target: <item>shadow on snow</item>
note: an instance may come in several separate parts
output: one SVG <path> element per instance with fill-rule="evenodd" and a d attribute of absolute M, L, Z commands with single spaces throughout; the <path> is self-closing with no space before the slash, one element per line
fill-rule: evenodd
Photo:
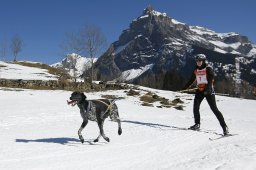
<path fill-rule="evenodd" d="M 80 144 L 80 140 L 79 140 L 75 138 L 70 138 L 64 137 L 62 138 L 52 138 L 36 139 L 16 139 L 16 142 L 28 143 L 33 142 L 51 143 L 64 144 L 62 145 L 67 144 L 71 142 L 79 142 Z"/>
<path fill-rule="evenodd" d="M 220 135 L 220 136 L 223 135 L 218 133 L 211 130 L 201 129 L 197 131 L 191 130 L 187 129 L 189 128 L 179 127 L 166 125 L 155 123 L 142 122 L 138 121 L 125 120 L 121 121 L 125 123 L 130 123 L 134 124 L 147 126 L 153 128 L 158 128 L 162 130 L 179 130 L 192 131 L 202 133 L 211 134 Z"/>
<path fill-rule="evenodd" d="M 42 143 L 52 143 L 65 145 L 68 144 L 82 144 L 80 140 L 75 138 L 71 138 L 63 137 L 61 138 L 52 138 L 36 139 L 16 139 L 16 142 L 25 143 L 37 142 Z M 87 139 L 89 140 L 85 140 L 83 144 L 93 145 L 97 145 L 106 144 L 103 142 L 96 142 L 98 143 L 93 142 L 93 139 Z"/>

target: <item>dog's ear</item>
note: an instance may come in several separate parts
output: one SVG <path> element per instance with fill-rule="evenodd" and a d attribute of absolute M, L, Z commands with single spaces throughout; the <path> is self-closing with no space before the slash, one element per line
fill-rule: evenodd
<path fill-rule="evenodd" d="M 85 101 L 87 97 L 86 96 L 84 93 L 81 93 L 83 101 L 84 99 Z"/>

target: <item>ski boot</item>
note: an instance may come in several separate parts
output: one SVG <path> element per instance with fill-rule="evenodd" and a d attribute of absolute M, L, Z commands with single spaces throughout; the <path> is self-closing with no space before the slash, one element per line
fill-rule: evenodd
<path fill-rule="evenodd" d="M 226 125 L 223 129 L 223 135 L 225 136 L 229 134 L 229 130 L 227 126 Z"/>
<path fill-rule="evenodd" d="M 190 130 L 199 130 L 200 128 L 200 124 L 196 124 L 188 128 Z"/>

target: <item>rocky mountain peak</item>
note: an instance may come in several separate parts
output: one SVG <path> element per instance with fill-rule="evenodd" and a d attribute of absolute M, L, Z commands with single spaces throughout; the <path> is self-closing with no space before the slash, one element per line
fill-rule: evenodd
<path fill-rule="evenodd" d="M 148 5 L 143 11 L 142 16 L 140 18 L 148 16 L 167 16 L 167 14 L 166 13 L 162 13 L 155 10 L 153 8 L 151 5 Z"/>
<path fill-rule="evenodd" d="M 247 37 L 233 32 L 227 33 L 218 33 L 212 30 L 198 26 L 190 26 L 169 17 L 164 13 L 155 11 L 151 6 L 148 6 L 139 17 L 131 22 L 128 29 L 124 30 L 117 41 L 113 43 L 108 51 L 101 56 L 95 66 L 97 77 L 102 80 L 115 80 L 125 81 L 155 88 L 175 90 L 179 89 L 189 76 L 191 71 L 195 65 L 193 56 L 198 53 L 205 53 L 208 57 L 208 62 L 214 67 L 217 76 L 220 80 L 219 82 L 224 82 L 230 85 L 234 85 L 237 79 L 242 79 L 249 84 L 256 83 L 256 52 L 255 45 L 250 43 Z M 242 70 L 247 72 L 241 73 Z"/>
<path fill-rule="evenodd" d="M 153 11 L 154 11 L 152 6 L 150 5 L 149 5 L 144 9 L 143 14 L 144 15 L 150 14 L 149 15 L 153 13 Z"/>

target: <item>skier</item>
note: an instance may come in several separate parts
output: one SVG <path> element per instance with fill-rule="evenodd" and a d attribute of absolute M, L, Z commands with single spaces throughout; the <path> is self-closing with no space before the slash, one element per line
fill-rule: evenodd
<path fill-rule="evenodd" d="M 205 97 L 211 109 L 217 118 L 223 130 L 223 134 L 226 135 L 229 133 L 228 128 L 226 124 L 223 116 L 221 112 L 218 110 L 215 99 L 215 93 L 213 88 L 214 74 L 213 69 L 209 66 L 207 65 L 206 60 L 206 56 L 203 54 L 198 54 L 195 56 L 196 62 L 196 67 L 190 79 L 186 85 L 184 86 L 183 90 L 188 89 L 193 83 L 196 79 L 197 84 L 197 88 L 194 100 L 193 111 L 195 124 L 188 129 L 195 130 L 199 130 L 200 128 L 200 111 L 199 113 L 200 104 Z"/>

